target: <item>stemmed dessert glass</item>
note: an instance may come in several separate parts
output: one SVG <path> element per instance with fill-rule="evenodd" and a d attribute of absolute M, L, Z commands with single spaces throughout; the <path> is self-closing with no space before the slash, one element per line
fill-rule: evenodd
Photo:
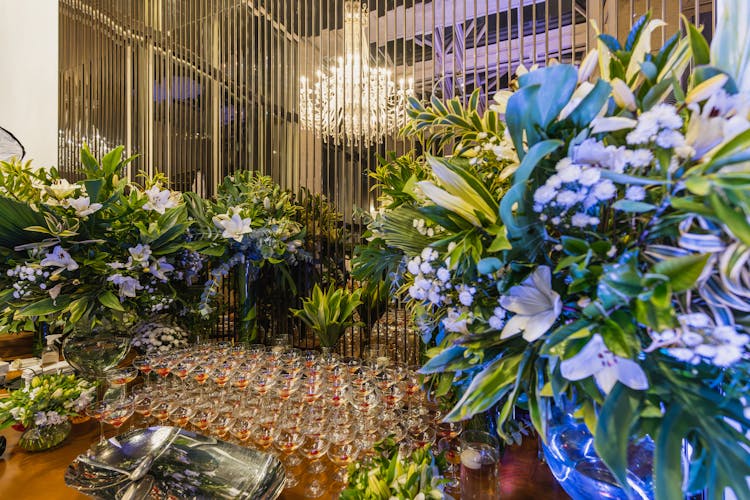
<path fill-rule="evenodd" d="M 152 370 L 151 362 L 151 358 L 148 356 L 138 356 L 133 359 L 132 365 L 139 370 L 144 377 L 146 386 L 150 386 L 150 374 Z"/>
<path fill-rule="evenodd" d="M 133 396 L 126 396 L 104 401 L 107 411 L 104 416 L 103 420 L 111 425 L 116 429 L 119 429 L 134 413 L 134 400 Z"/>
<path fill-rule="evenodd" d="M 87 415 L 95 420 L 99 422 L 99 437 L 98 444 L 101 445 L 107 442 L 105 438 L 104 439 L 103 424 L 104 418 L 108 415 L 110 408 L 106 401 L 93 401 L 87 406 L 85 411 Z"/>
<path fill-rule="evenodd" d="M 317 498 L 323 495 L 325 489 L 320 479 L 321 474 L 325 469 L 325 465 L 319 461 L 326 455 L 331 443 L 326 439 L 324 435 L 319 433 L 309 433 L 305 438 L 299 449 L 305 458 L 312 463 L 307 472 L 315 475 L 315 478 L 309 483 L 304 492 L 305 498 Z"/>

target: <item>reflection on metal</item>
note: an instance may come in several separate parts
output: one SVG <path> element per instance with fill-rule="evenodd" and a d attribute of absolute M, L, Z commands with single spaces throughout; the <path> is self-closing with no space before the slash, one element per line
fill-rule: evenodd
<path fill-rule="evenodd" d="M 136 489 L 148 492 L 150 488 L 138 488 L 145 480 L 160 493 L 159 498 L 210 498 L 272 500 L 279 496 L 284 485 L 285 473 L 282 464 L 272 455 L 174 427 L 155 426 L 135 430 L 113 437 L 76 458 L 66 470 L 65 481 L 67 485 L 95 498 L 144 498 L 132 495 Z"/>
<path fill-rule="evenodd" d="M 106 137 L 106 144 L 92 144 L 95 153 L 115 144 L 126 144 L 129 153 L 141 155 L 132 167 L 131 176 L 141 170 L 168 173 L 174 188 L 210 195 L 221 177 L 237 169 L 258 169 L 296 193 L 302 188 L 326 195 L 342 213 L 343 237 L 325 244 L 321 250 L 332 256 L 342 274 L 364 227 L 354 208 L 372 209 L 376 203 L 369 173 L 387 151 L 403 152 L 413 147 L 412 141 L 389 132 L 372 147 L 367 141 L 322 142 L 324 122 L 314 121 L 312 130 L 301 127 L 300 77 L 310 77 L 347 51 L 344 0 L 60 0 L 60 168 L 71 176 L 77 171 L 78 146 L 85 138 Z M 669 24 L 654 34 L 655 45 L 677 31 L 680 13 L 704 27 L 709 39 L 714 21 L 714 0 L 363 0 L 369 9 L 367 44 L 370 58 L 391 73 L 394 82 L 412 80 L 416 98 L 468 96 L 479 87 L 484 103 L 498 88 L 506 88 L 519 65 L 544 65 L 550 60 L 579 63 L 596 40 L 592 20 L 603 30 L 623 39 L 635 19 L 648 10 Z M 358 340 L 347 344 L 347 354 L 360 355 L 367 344 L 400 343 L 402 352 L 416 352 L 413 336 L 378 326 L 349 333 Z M 283 310 L 276 310 L 271 328 L 283 332 L 294 329 Z M 230 335 L 233 327 L 228 317 L 216 333 Z M 294 342 L 311 347 L 311 338 L 296 338 Z M 344 82 L 344 98 L 349 91 L 351 82 Z M 309 213 L 312 228 L 318 215 Z M 367 106 L 359 106 L 359 113 L 369 113 Z M 319 273 L 333 273 L 319 265 Z M 372 118 L 360 116 L 360 123 Z"/>

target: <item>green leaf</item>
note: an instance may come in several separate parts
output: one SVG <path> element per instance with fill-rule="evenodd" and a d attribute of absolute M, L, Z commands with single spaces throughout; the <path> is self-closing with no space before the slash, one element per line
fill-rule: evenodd
<path fill-rule="evenodd" d="M 100 303 L 106 307 L 118 311 L 125 311 L 118 298 L 111 291 L 107 290 L 97 296 Z"/>
<path fill-rule="evenodd" d="M 725 224 L 733 234 L 745 244 L 750 246 L 750 225 L 744 212 L 737 206 L 738 210 L 728 204 L 716 193 L 712 193 L 709 197 L 710 202 L 715 211 L 719 221 Z"/>
<path fill-rule="evenodd" d="M 682 442 L 685 435 L 685 417 L 679 404 L 673 403 L 663 418 L 656 440 L 654 454 L 654 480 L 655 496 L 661 500 L 683 500 L 682 487 Z"/>
<path fill-rule="evenodd" d="M 697 27 L 688 21 L 684 15 L 681 15 L 684 24 L 687 28 L 691 51 L 696 65 L 705 65 L 710 63 L 710 48 L 705 38 Z"/>
<path fill-rule="evenodd" d="M 601 110 L 606 104 L 609 98 L 612 86 L 603 79 L 599 79 L 592 90 L 585 96 L 568 117 L 577 127 L 582 128 L 588 127 Z"/>
<path fill-rule="evenodd" d="M 627 481 L 627 471 L 628 465 L 627 454 L 628 446 L 634 422 L 639 418 L 639 409 L 642 397 L 642 393 L 630 389 L 618 382 L 607 397 L 599 413 L 594 440 L 594 445 L 597 453 L 605 463 L 626 492 L 630 493 L 630 487 Z"/>
<path fill-rule="evenodd" d="M 694 254 L 681 257 L 677 257 L 663 260 L 654 265 L 653 272 L 664 275 L 670 278 L 670 286 L 674 292 L 680 292 L 688 290 L 692 288 L 703 271 L 711 255 L 709 254 Z"/>
<path fill-rule="evenodd" d="M 627 212 L 638 213 L 643 213 L 651 211 L 656 209 L 657 207 L 653 205 L 648 203 L 635 201 L 625 200 L 618 200 L 613 206 L 615 209 Z"/>
<path fill-rule="evenodd" d="M 24 317 L 35 316 L 42 316 L 64 310 L 68 305 L 70 301 L 69 299 L 62 297 L 58 297 L 58 299 L 54 300 L 50 298 L 46 298 L 38 301 L 27 306 L 18 313 L 19 315 Z"/>
<path fill-rule="evenodd" d="M 512 389 L 523 354 L 519 354 L 512 356 L 499 356 L 492 361 L 479 373 L 473 379 L 461 398 L 450 412 L 445 416 L 445 420 L 450 421 L 464 420 L 478 413 L 485 411 L 491 407 Z"/>

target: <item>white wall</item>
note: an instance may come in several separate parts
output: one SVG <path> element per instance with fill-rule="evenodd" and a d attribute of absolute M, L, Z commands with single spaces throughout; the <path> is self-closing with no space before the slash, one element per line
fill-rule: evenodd
<path fill-rule="evenodd" d="M 57 164 L 58 96 L 58 0 L 0 0 L 0 125 L 10 131 L 19 139 L 26 149 L 26 159 L 32 159 L 36 165 L 52 166 Z"/>

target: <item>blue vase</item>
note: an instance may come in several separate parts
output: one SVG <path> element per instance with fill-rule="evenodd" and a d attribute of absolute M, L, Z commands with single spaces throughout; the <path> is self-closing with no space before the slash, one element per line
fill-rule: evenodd
<path fill-rule="evenodd" d="M 630 490 L 629 494 L 620 486 L 617 480 L 597 454 L 594 448 L 594 439 L 584 423 L 574 418 L 571 413 L 573 406 L 566 403 L 563 408 L 553 407 L 547 423 L 547 443 L 544 447 L 545 458 L 554 476 L 566 492 L 575 500 L 596 499 L 639 500 L 654 499 L 653 468 L 654 444 L 650 436 L 630 443 L 628 449 L 628 463 L 627 480 Z"/>

